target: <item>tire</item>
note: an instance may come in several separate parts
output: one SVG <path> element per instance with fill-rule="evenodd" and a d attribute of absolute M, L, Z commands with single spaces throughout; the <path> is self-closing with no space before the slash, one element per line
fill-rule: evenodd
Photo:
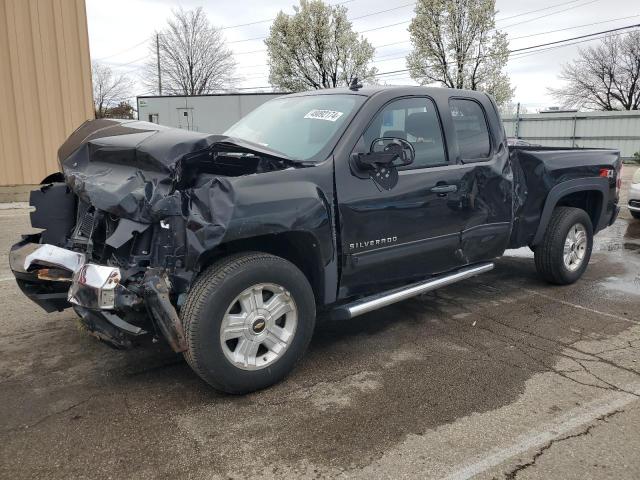
<path fill-rule="evenodd" d="M 534 254 L 536 268 L 540 276 L 549 283 L 564 285 L 573 283 L 579 279 L 587 268 L 593 245 L 593 228 L 589 215 L 582 209 L 570 207 L 557 207 L 554 211 L 547 227 L 541 243 L 535 247 Z M 567 243 L 567 252 L 565 252 L 565 243 Z M 573 238 L 581 240 L 572 241 Z"/>
<path fill-rule="evenodd" d="M 188 347 L 185 358 L 194 371 L 215 389 L 232 394 L 244 394 L 270 386 L 280 381 L 291 372 L 306 350 L 314 330 L 316 309 L 313 291 L 305 275 L 288 260 L 265 253 L 247 252 L 227 257 L 210 266 L 196 279 L 181 310 L 181 315 Z"/>
<path fill-rule="evenodd" d="M 636 219 L 640 220 L 640 211 L 633 211 L 629 210 L 631 215 L 634 219 Z"/>

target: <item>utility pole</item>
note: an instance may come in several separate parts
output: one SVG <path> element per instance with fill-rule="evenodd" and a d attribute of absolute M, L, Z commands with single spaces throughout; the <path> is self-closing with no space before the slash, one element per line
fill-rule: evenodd
<path fill-rule="evenodd" d="M 520 102 L 518 102 L 517 105 L 516 114 L 515 133 L 515 138 L 518 139 L 519 137 L 519 133 L 520 113 Z"/>
<path fill-rule="evenodd" d="M 159 36 L 158 32 L 157 34 L 156 32 L 156 47 L 157 61 L 158 83 L 158 87 L 159 95 L 162 95 L 162 87 L 161 74 L 160 57 Z"/>

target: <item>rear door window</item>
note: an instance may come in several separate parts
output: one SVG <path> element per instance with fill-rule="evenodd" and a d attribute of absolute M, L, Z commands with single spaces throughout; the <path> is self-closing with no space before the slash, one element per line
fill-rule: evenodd
<path fill-rule="evenodd" d="M 463 160 L 474 161 L 486 160 L 490 156 L 491 150 L 491 145 L 489 132 L 484 112 L 480 104 L 473 100 L 467 99 L 451 99 L 449 103 L 453 122 L 457 138 L 460 155 Z"/>

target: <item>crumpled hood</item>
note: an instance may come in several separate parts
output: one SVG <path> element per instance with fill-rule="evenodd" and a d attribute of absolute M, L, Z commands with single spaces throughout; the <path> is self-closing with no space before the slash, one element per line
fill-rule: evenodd
<path fill-rule="evenodd" d="M 183 214 L 183 192 L 175 191 L 175 182 L 180 176 L 183 159 L 216 146 L 221 150 L 251 153 L 286 160 L 291 160 L 278 153 L 254 144 L 222 135 L 216 135 L 193 132 L 161 126 L 153 123 L 131 120 L 100 119 L 84 122 L 58 150 L 58 159 L 67 184 L 82 199 L 99 209 L 121 217 L 145 223 L 151 223 L 167 216 Z M 218 187 L 228 193 L 231 189 L 226 178 L 222 177 L 216 179 L 215 191 Z"/>

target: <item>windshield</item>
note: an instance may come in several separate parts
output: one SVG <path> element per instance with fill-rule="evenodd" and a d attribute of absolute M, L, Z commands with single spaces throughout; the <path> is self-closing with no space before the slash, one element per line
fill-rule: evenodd
<path fill-rule="evenodd" d="M 224 134 L 233 137 L 259 144 L 280 152 L 293 159 L 310 160 L 332 144 L 342 127 L 350 116 L 362 102 L 364 97 L 356 95 L 332 94 L 277 98 L 262 105 L 230 127 Z"/>

